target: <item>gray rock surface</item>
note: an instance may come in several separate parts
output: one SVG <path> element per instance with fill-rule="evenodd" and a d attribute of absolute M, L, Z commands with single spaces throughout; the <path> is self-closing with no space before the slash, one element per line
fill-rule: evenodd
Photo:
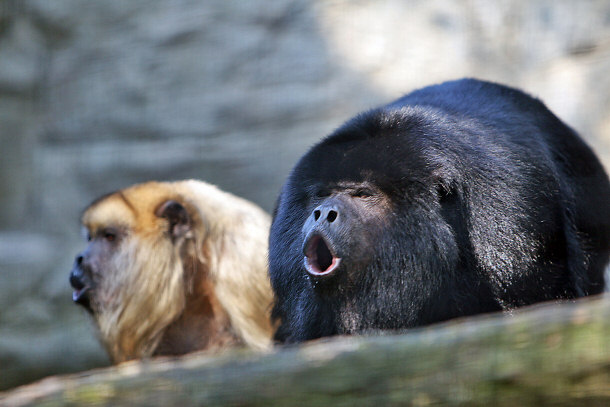
<path fill-rule="evenodd" d="M 252 200 L 270 212 L 282 182 L 297 158 L 316 141 L 356 113 L 424 85 L 466 75 L 517 85 L 542 98 L 548 106 L 583 135 L 610 168 L 610 3 L 603 0 L 467 1 L 334 0 L 164 1 L 0 0 L 0 390 L 47 375 L 84 369 L 109 363 L 95 339 L 94 328 L 83 311 L 72 304 L 67 278 L 74 255 L 84 246 L 79 234 L 78 216 L 87 203 L 103 193 L 150 179 L 200 178 Z"/>

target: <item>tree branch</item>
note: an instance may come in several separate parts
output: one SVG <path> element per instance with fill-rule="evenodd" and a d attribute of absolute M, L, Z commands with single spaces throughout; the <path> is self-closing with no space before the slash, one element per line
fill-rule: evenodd
<path fill-rule="evenodd" d="M 180 358 L 126 363 L 119 366 L 72 375 L 51 377 L 0 395 L 1 406 L 257 406 L 373 406 L 426 405 L 511 406 L 610 406 L 610 298 L 598 297 L 569 303 L 540 305 L 517 311 L 511 315 L 492 315 L 458 320 L 401 334 L 324 339 L 300 346 L 282 348 L 265 355 L 236 351 L 214 357 L 203 354 L 195 354 Z"/>

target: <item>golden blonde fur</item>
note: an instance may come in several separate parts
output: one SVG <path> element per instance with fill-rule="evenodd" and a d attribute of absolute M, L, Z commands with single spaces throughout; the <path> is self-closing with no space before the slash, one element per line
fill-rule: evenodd
<path fill-rule="evenodd" d="M 109 225 L 122 231 L 121 241 L 117 243 L 117 249 L 98 277 L 92 294 L 91 307 L 99 329 L 101 340 L 114 362 L 155 355 L 160 343 L 172 353 L 181 353 L 181 349 L 171 341 L 183 334 L 208 336 L 205 340 L 198 338 L 193 346 L 187 346 L 185 350 L 211 349 L 242 344 L 260 350 L 268 349 L 273 331 L 269 318 L 272 296 L 267 270 L 267 242 L 270 219 L 268 215 L 255 205 L 201 181 L 189 180 L 170 183 L 152 182 L 136 185 L 99 199 L 84 212 L 82 222 L 91 234 Z M 168 220 L 155 214 L 159 207 L 169 200 L 177 201 L 187 210 L 190 220 L 189 231 L 175 241 L 170 238 Z M 212 332 L 188 332 L 204 318 L 213 318 L 217 321 L 205 326 L 214 328 Z M 191 299 L 198 302 L 208 315 L 187 315 Z M 171 338 L 168 333 L 170 325 L 174 328 Z"/>

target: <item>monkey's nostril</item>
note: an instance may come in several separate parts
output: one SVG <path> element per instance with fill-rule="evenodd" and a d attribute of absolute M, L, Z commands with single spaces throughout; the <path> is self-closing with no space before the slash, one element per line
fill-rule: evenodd
<path fill-rule="evenodd" d="M 328 222 L 331 223 L 337 218 L 338 214 L 336 211 L 332 210 L 330 211 L 329 212 L 327 218 Z"/>
<path fill-rule="evenodd" d="M 76 257 L 76 264 L 79 266 L 81 266 L 83 261 L 83 256 L 80 256 L 80 255 Z"/>
<path fill-rule="evenodd" d="M 320 210 L 315 210 L 314 213 L 314 218 L 316 222 L 319 218 L 321 213 Z"/>

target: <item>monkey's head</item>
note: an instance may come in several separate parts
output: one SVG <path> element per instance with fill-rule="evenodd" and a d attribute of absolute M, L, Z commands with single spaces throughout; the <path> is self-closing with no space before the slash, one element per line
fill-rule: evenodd
<path fill-rule="evenodd" d="M 149 183 L 137 185 L 102 197 L 91 204 L 83 213 L 82 220 L 88 243 L 85 249 L 77 255 L 70 276 L 74 301 L 89 311 L 99 327 L 101 339 L 114 362 L 158 354 L 181 354 L 196 350 L 244 344 L 259 348 L 267 346 L 271 332 L 267 309 L 271 301 L 271 294 L 266 274 L 266 261 L 268 216 L 255 206 L 205 183 L 194 181 L 172 183 Z"/>
<path fill-rule="evenodd" d="M 426 153 L 428 138 L 410 137 L 412 122 L 402 120 L 402 112 L 391 115 L 373 111 L 357 118 L 315 146 L 301 158 L 284 185 L 276 209 L 270 232 L 269 263 L 270 276 L 276 299 L 273 315 L 282 322 L 274 338 L 281 342 L 297 342 L 325 336 L 414 327 L 452 317 L 455 308 L 461 311 L 466 307 L 453 307 L 453 297 L 441 295 L 449 285 L 459 286 L 458 296 L 469 289 L 471 281 L 466 278 L 455 277 L 453 272 L 460 264 L 458 241 L 449 224 L 462 213 L 461 202 L 449 166 L 438 165 Z"/>

